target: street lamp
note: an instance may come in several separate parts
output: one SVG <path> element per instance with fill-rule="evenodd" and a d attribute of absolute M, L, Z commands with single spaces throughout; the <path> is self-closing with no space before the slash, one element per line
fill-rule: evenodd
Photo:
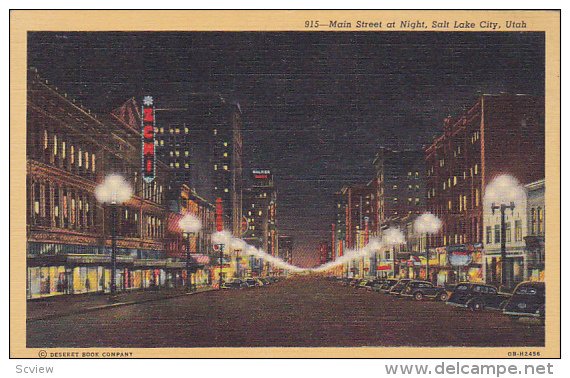
<path fill-rule="evenodd" d="M 506 272 L 507 263 L 506 242 L 506 221 L 505 214 L 506 210 L 510 210 L 513 214 L 516 202 L 523 203 L 526 197 L 526 193 L 524 189 L 520 184 L 517 179 L 509 175 L 500 175 L 493 180 L 485 189 L 485 201 L 486 205 L 490 206 L 493 216 L 496 210 L 500 211 L 501 216 L 500 220 L 501 224 L 500 242 L 501 244 L 501 285 L 504 287 L 508 286 Z"/>
<path fill-rule="evenodd" d="M 235 253 L 236 257 L 236 277 L 241 278 L 240 264 L 241 260 L 239 253 L 245 249 L 247 245 L 243 240 L 235 238 L 232 241 L 231 247 Z"/>
<path fill-rule="evenodd" d="M 405 243 L 405 237 L 403 233 L 397 228 L 389 228 L 383 232 L 382 237 L 383 241 L 389 246 L 392 246 L 392 267 L 393 277 L 396 278 L 396 245 L 400 245 Z"/>
<path fill-rule="evenodd" d="M 187 241 L 186 246 L 186 287 L 187 291 L 190 291 L 192 287 L 191 285 L 190 252 L 190 239 L 191 235 L 197 234 L 202 228 L 202 224 L 201 220 L 192 214 L 186 214 L 179 222 L 179 226 L 181 230 L 185 233 Z"/>
<path fill-rule="evenodd" d="M 424 213 L 417 218 L 414 223 L 415 230 L 426 235 L 426 281 L 430 281 L 429 276 L 429 250 L 428 235 L 432 234 L 436 234 L 441 229 L 442 223 L 440 219 L 436 216 L 430 213 Z"/>
<path fill-rule="evenodd" d="M 214 244 L 214 249 L 219 252 L 219 289 L 222 290 L 222 284 L 223 278 L 222 280 L 223 270 L 223 258 L 224 248 L 227 244 L 231 248 L 232 236 L 229 232 L 225 231 L 216 231 L 212 236 L 212 241 Z"/>
<path fill-rule="evenodd" d="M 121 175 L 115 174 L 111 174 L 105 177 L 104 181 L 95 188 L 95 195 L 97 200 L 101 203 L 110 205 L 111 213 L 111 241 L 112 245 L 111 258 L 111 295 L 116 294 L 116 239 L 117 217 L 117 205 L 126 202 L 131 198 L 133 191 L 130 185 Z"/>

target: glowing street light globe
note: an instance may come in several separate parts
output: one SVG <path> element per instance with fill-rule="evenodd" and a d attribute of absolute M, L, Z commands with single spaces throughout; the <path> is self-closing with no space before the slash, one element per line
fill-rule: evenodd
<path fill-rule="evenodd" d="M 95 188 L 95 196 L 100 203 L 116 204 L 125 202 L 129 200 L 133 194 L 133 190 L 130 185 L 121 175 L 115 174 L 111 174 L 105 177 L 104 181 Z"/>
<path fill-rule="evenodd" d="M 495 178 L 486 186 L 484 200 L 486 207 L 493 205 L 491 204 L 510 203 L 519 204 L 525 201 L 526 197 L 526 193 L 524 189 L 517 179 L 509 175 L 500 175 Z"/>
<path fill-rule="evenodd" d="M 191 214 L 186 214 L 179 222 L 179 226 L 182 231 L 186 233 L 198 233 L 202 228 L 202 223 L 200 219 L 195 216 Z"/>
<path fill-rule="evenodd" d="M 388 245 L 397 245 L 406 243 L 404 234 L 397 228 L 389 228 L 383 232 L 382 235 L 382 240 Z"/>
<path fill-rule="evenodd" d="M 430 213 L 424 213 L 417 218 L 414 223 L 415 230 L 420 233 L 429 234 L 433 234 L 438 233 L 442 225 L 442 221 L 436 216 Z"/>
<path fill-rule="evenodd" d="M 235 238 L 231 240 L 231 247 L 233 250 L 237 250 L 241 251 L 245 250 L 247 246 L 246 242 L 241 239 Z"/>

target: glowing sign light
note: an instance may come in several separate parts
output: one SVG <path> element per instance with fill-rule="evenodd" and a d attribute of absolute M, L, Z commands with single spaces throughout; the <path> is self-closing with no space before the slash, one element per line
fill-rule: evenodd
<path fill-rule="evenodd" d="M 151 96 L 146 96 L 143 98 L 142 115 L 142 165 L 143 179 L 148 183 L 152 182 L 155 178 L 155 137 L 154 133 L 155 127 L 155 117 L 153 97 Z"/>

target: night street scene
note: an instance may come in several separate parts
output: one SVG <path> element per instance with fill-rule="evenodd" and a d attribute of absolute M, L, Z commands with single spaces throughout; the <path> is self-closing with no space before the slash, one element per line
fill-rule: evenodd
<path fill-rule="evenodd" d="M 539 347 L 545 345 L 545 70 L 544 33 L 532 32 L 323 32 L 28 32 L 27 83 L 27 276 L 27 348 L 142 347 L 446 347 Z"/>

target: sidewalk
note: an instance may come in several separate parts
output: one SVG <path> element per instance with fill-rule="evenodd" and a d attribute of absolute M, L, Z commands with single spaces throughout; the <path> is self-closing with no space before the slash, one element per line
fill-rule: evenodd
<path fill-rule="evenodd" d="M 214 290 L 212 287 L 202 287 L 192 292 L 186 292 L 185 288 L 166 289 L 164 288 L 156 291 L 142 290 L 118 293 L 113 301 L 110 301 L 110 295 L 98 293 L 70 295 L 63 295 L 32 300 L 27 300 L 27 320 L 32 321 L 52 318 L 81 313 L 100 310 L 108 308 L 161 300 L 178 297 L 186 295 L 193 295 Z"/>

